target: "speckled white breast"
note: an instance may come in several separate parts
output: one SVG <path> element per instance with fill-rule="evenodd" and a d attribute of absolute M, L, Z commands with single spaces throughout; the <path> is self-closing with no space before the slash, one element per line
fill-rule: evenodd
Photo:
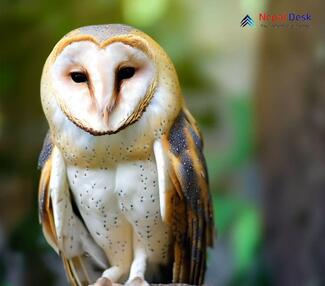
<path fill-rule="evenodd" d="M 67 166 L 67 172 L 69 184 L 78 207 L 88 229 L 95 240 L 101 247 L 107 251 L 117 251 L 122 254 L 127 251 L 127 246 L 132 244 L 132 238 L 128 237 L 128 228 L 131 227 L 132 231 L 136 233 L 138 237 L 146 247 L 147 250 L 148 260 L 157 263 L 166 263 L 168 260 L 168 252 L 169 234 L 168 227 L 162 222 L 160 213 L 159 200 L 158 180 L 155 160 L 151 148 L 148 148 L 147 156 L 139 160 L 130 160 L 124 152 L 118 153 L 118 156 L 112 156 L 103 160 L 97 160 L 100 156 L 95 149 L 90 151 L 90 156 L 84 156 L 85 165 L 82 167 L 69 163 Z M 80 158 L 75 157 L 76 160 L 80 162 Z M 122 160 L 121 156 L 126 156 Z"/>

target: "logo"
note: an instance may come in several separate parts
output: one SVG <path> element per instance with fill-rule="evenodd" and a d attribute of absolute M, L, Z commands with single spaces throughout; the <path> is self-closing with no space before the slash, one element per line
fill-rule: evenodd
<path fill-rule="evenodd" d="M 294 22 L 292 21 L 299 22 L 307 22 L 312 20 L 312 18 L 311 14 L 307 13 L 306 14 L 288 13 L 268 14 L 264 12 L 259 14 L 259 21 L 268 22 L 287 22 L 289 21 Z"/>
<path fill-rule="evenodd" d="M 270 14 L 265 12 L 261 12 L 257 15 L 253 15 L 255 20 L 248 14 L 241 20 L 240 25 L 243 28 L 247 26 L 252 27 L 256 25 L 263 28 L 277 28 L 275 29 L 282 28 L 290 29 L 297 28 L 310 28 L 313 19 L 312 14 L 307 12 L 302 14 L 294 12 L 280 12 Z"/>
<path fill-rule="evenodd" d="M 241 25 L 239 26 L 244 27 L 247 25 L 250 25 L 248 26 L 253 27 L 254 25 L 254 20 L 248 15 L 247 15 L 242 19 L 241 24 Z"/>

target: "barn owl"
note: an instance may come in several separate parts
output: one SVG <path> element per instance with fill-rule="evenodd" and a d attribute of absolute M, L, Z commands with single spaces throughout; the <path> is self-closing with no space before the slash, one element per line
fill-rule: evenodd
<path fill-rule="evenodd" d="M 39 185 L 39 214 L 45 238 L 61 257 L 70 285 L 111 285 L 115 283 L 144 286 L 154 282 L 187 283 L 197 285 L 202 284 L 206 267 L 206 249 L 213 244 L 213 218 L 206 166 L 202 150 L 201 136 L 195 121 L 186 107 L 181 92 L 176 72 L 172 62 L 160 46 L 146 34 L 129 26 L 112 24 L 83 27 L 70 32 L 57 43 L 44 65 L 41 81 L 41 96 L 42 106 L 49 125 L 49 131 L 45 139 L 39 161 L 42 170 Z"/>

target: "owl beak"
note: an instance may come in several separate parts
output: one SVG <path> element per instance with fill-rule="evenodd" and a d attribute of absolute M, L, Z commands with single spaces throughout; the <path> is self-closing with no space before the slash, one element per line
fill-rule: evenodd
<path fill-rule="evenodd" d="M 114 108 L 115 106 L 116 100 L 116 96 L 112 96 L 112 97 L 107 104 L 107 99 L 106 102 L 103 108 L 101 108 L 100 113 L 103 121 L 107 128 L 108 126 L 110 114 Z"/>
<path fill-rule="evenodd" d="M 103 121 L 107 128 L 108 125 L 109 113 L 109 112 L 108 108 L 106 106 L 102 112 L 102 117 Z"/>

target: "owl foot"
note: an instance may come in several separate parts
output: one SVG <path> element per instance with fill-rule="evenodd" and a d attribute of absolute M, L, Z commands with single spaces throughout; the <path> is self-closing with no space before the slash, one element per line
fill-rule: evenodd
<path fill-rule="evenodd" d="M 125 286 L 150 286 L 143 278 L 139 277 L 136 277 L 126 283 Z"/>
<path fill-rule="evenodd" d="M 103 277 L 99 278 L 95 283 L 96 284 L 92 284 L 88 286 L 113 286 L 113 284 L 111 280 L 107 278 Z"/>

